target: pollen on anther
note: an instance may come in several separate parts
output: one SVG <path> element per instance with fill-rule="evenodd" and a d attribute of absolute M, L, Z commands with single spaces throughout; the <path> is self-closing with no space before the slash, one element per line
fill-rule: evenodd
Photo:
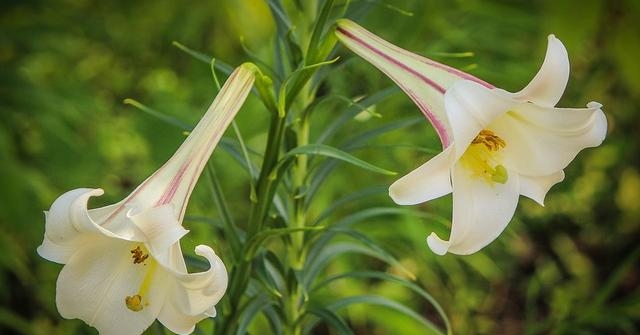
<path fill-rule="evenodd" d="M 144 253 L 140 247 L 141 246 L 135 246 L 137 247 L 129 251 L 132 255 L 133 261 L 134 264 L 138 264 L 143 262 L 149 257 L 149 253 Z"/>
<path fill-rule="evenodd" d="M 506 146 L 506 142 L 490 130 L 484 129 L 479 132 L 479 134 L 473 139 L 472 144 L 484 144 L 486 148 L 492 151 L 497 151 L 504 148 Z"/>

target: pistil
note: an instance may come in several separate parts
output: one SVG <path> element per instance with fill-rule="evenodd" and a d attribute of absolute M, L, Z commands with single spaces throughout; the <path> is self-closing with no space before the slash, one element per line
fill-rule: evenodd
<path fill-rule="evenodd" d="M 137 294 L 125 297 L 125 304 L 128 309 L 135 312 L 141 311 L 145 307 L 149 305 L 148 296 L 147 294 L 149 290 L 155 270 L 157 266 L 157 262 L 153 258 L 149 258 L 148 252 L 144 246 L 138 246 L 130 251 L 132 255 L 134 265 L 141 265 L 146 267 L 145 274 Z"/>

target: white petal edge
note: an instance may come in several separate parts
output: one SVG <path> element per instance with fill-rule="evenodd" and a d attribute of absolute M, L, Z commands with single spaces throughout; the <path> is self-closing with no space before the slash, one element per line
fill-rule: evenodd
<path fill-rule="evenodd" d="M 519 196 L 519 176 L 510 173 L 507 182 L 503 184 L 494 183 L 490 184 L 483 178 L 476 178 L 457 163 L 452 175 L 454 188 L 453 195 L 453 213 L 452 228 L 449 241 L 445 241 L 433 233 L 427 238 L 427 244 L 433 252 L 439 255 L 443 255 L 447 252 L 460 255 L 468 255 L 476 252 L 495 240 L 506 227 L 514 215 Z"/>
<path fill-rule="evenodd" d="M 66 263 L 73 253 L 77 251 L 87 235 L 97 234 L 119 238 L 123 237 L 113 233 L 92 220 L 87 205 L 89 198 L 102 195 L 104 193 L 102 189 L 79 188 L 67 192 L 58 197 L 51 206 L 50 210 L 46 212 L 45 227 L 45 235 L 42 245 L 37 248 L 38 254 L 44 258 L 62 264 Z"/>
<path fill-rule="evenodd" d="M 196 254 L 206 258 L 210 264 L 210 269 L 204 272 L 188 274 L 186 273 L 174 272 L 175 281 L 169 290 L 165 305 L 158 316 L 158 320 L 170 330 L 180 334 L 185 334 L 192 331 L 195 323 L 207 317 L 215 316 L 215 307 L 226 291 L 228 283 L 228 274 L 222 261 L 208 245 L 198 245 L 195 249 Z"/>
<path fill-rule="evenodd" d="M 546 176 L 563 169 L 571 162 L 582 149 L 600 145 L 606 136 L 607 126 L 606 117 L 600 108 L 600 104 L 590 103 L 588 108 L 551 108 L 538 106 L 528 103 L 521 103 L 512 110 L 492 123 L 489 127 L 506 142 L 506 146 L 501 151 L 504 158 L 503 164 L 515 169 L 520 175 L 535 176 Z"/>
<path fill-rule="evenodd" d="M 389 194 L 393 201 L 401 205 L 412 205 L 428 201 L 451 193 L 452 189 L 451 183 L 450 170 L 453 165 L 453 147 L 451 146 L 408 174 L 400 178 L 389 187 Z"/>
<path fill-rule="evenodd" d="M 563 170 L 557 172 L 546 176 L 532 177 L 520 175 L 520 194 L 529 198 L 544 206 L 544 200 L 548 192 L 552 186 L 564 180 L 565 175 Z"/>
<path fill-rule="evenodd" d="M 568 83 L 570 68 L 567 50 L 559 39 L 553 35 L 549 35 L 547 49 L 544 61 L 539 71 L 527 86 L 520 91 L 515 93 L 514 97 L 519 100 L 532 102 L 541 106 L 552 107 L 556 105 L 560 99 Z"/>

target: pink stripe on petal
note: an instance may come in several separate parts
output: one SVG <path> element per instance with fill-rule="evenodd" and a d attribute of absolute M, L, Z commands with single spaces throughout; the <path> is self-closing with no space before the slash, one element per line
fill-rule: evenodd
<path fill-rule="evenodd" d="M 183 178 L 191 163 L 191 160 L 184 162 L 184 163 L 173 177 L 169 184 L 167 188 L 159 199 L 156 203 L 155 207 L 167 204 L 171 202 L 178 189 Z"/>
<path fill-rule="evenodd" d="M 428 105 L 427 105 L 416 95 L 414 91 L 407 88 L 405 88 L 405 91 L 419 108 L 435 129 L 442 143 L 443 149 L 449 146 L 451 142 L 446 127 L 436 115 L 432 113 Z"/>
<path fill-rule="evenodd" d="M 379 43 L 389 44 L 393 46 L 394 50 L 408 57 L 419 61 L 425 64 L 439 69 L 457 76 L 462 79 L 473 81 L 488 88 L 494 88 L 494 86 L 472 75 L 449 66 L 432 60 L 428 58 L 421 56 L 394 45 L 363 28 L 358 26 L 363 34 L 367 35 L 373 40 L 378 40 Z M 381 51 L 376 52 L 372 46 L 371 50 L 396 64 L 400 64 L 403 68 L 407 68 L 409 72 L 421 78 L 424 76 L 414 70 L 399 62 L 387 55 L 381 53 Z M 337 30 L 362 45 L 366 47 L 370 44 L 341 27 L 337 26 Z"/>
<path fill-rule="evenodd" d="M 426 84 L 439 92 L 443 94 L 445 93 L 445 88 L 418 72 L 402 63 L 358 37 L 346 30 L 338 26 L 337 30 L 341 33 L 362 46 L 370 50 L 381 57 L 405 71 L 408 72 L 418 78 Z"/>
<path fill-rule="evenodd" d="M 432 60 L 428 59 L 429 58 L 420 57 L 419 61 L 420 61 L 426 64 L 440 69 L 457 76 L 463 79 L 472 81 L 477 83 L 490 89 L 495 88 L 493 85 L 486 82 L 474 76 L 454 68 Z M 402 48 L 402 52 L 408 54 L 406 55 L 411 55 L 411 53 L 403 49 Z"/>

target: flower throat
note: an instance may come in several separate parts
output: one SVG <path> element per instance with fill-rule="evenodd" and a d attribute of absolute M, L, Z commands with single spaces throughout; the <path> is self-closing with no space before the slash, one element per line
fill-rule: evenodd
<path fill-rule="evenodd" d="M 488 183 L 496 183 L 505 184 L 508 179 L 508 174 L 506 168 L 502 165 L 498 163 L 499 157 L 499 151 L 506 146 L 506 142 L 490 130 L 484 129 L 479 132 L 462 156 L 461 161 L 468 170 L 472 171 L 474 176 L 483 177 Z"/>

